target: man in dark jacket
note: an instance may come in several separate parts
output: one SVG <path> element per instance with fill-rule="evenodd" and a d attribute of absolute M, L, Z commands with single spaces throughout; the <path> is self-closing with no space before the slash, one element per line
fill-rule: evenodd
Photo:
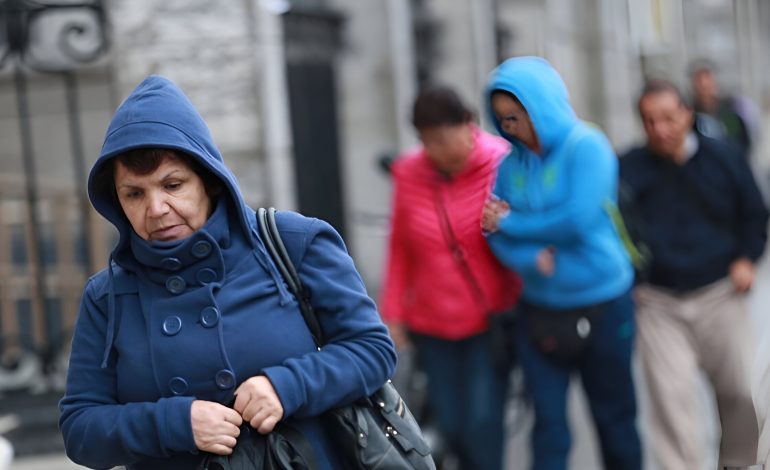
<path fill-rule="evenodd" d="M 720 465 L 746 465 L 755 463 L 758 431 L 750 390 L 751 335 L 745 296 L 752 286 L 756 262 L 763 252 L 767 236 L 768 213 L 745 160 L 735 156 L 740 150 L 730 144 L 697 135 L 692 129 L 693 114 L 675 85 L 656 79 L 645 86 L 638 104 L 647 139 L 647 145 L 631 150 L 621 160 L 621 177 L 633 194 L 635 216 L 646 224 L 652 260 L 648 275 L 636 290 L 639 347 L 643 360 L 651 401 L 651 437 L 654 452 L 663 470 L 706 468 L 708 455 L 697 395 L 699 368 L 708 376 L 716 396 L 722 430 Z"/>

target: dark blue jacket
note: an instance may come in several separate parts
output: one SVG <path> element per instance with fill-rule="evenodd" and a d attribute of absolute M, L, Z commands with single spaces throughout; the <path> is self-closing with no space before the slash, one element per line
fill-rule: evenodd
<path fill-rule="evenodd" d="M 647 281 L 652 284 L 679 291 L 686 291 L 707 285 L 728 275 L 729 266 L 736 258 L 745 257 L 755 262 L 763 253 L 767 237 L 768 213 L 750 170 L 737 147 L 698 135 L 698 151 L 682 166 L 668 159 L 654 154 L 646 147 L 635 148 L 621 158 L 621 179 L 630 191 L 634 215 L 644 226 L 645 239 L 652 253 L 652 261 Z"/>
<path fill-rule="evenodd" d="M 257 232 L 254 211 L 244 203 L 235 177 L 225 165 L 201 117 L 176 85 L 155 75 L 142 82 L 117 111 L 109 127 L 100 158 L 95 163 L 89 179 L 89 195 L 95 208 L 118 229 L 120 237 L 107 269 L 90 278 L 85 288 L 73 339 L 66 393 L 60 404 L 60 424 L 68 456 L 77 463 L 98 469 L 124 465 L 131 469 L 190 469 L 200 461 L 192 434 L 190 409 L 195 398 L 230 404 L 235 389 L 246 379 L 262 373 L 270 379 L 284 407 L 284 418 L 308 437 L 323 468 L 338 468 L 337 460 L 316 416 L 327 409 L 375 392 L 395 370 L 395 349 L 339 235 L 327 223 L 288 212 L 279 213 L 278 224 L 304 284 L 308 289 L 329 345 L 317 351 L 296 303 L 266 252 Z M 187 239 L 175 242 L 149 243 L 136 235 L 109 191 L 95 181 L 103 164 L 115 155 L 137 147 L 173 148 L 188 154 L 221 180 L 225 188 L 206 224 Z"/>

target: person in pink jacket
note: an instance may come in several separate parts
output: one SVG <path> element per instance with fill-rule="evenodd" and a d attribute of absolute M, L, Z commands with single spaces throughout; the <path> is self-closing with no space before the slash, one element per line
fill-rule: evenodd
<path fill-rule="evenodd" d="M 461 468 L 502 469 L 504 404 L 508 376 L 506 371 L 495 367 L 490 353 L 489 320 L 491 314 L 511 308 L 519 296 L 521 285 L 519 278 L 500 264 L 490 250 L 481 231 L 480 219 L 484 203 L 489 197 L 499 163 L 508 150 L 507 142 L 484 132 L 474 124 L 474 116 L 452 89 L 432 86 L 421 91 L 414 102 L 412 121 L 422 143 L 420 147 L 399 157 L 391 168 L 395 183 L 387 268 L 381 302 L 381 311 L 398 348 L 412 343 L 416 349 L 418 365 L 427 374 L 430 405 L 441 433 L 461 461 Z"/>

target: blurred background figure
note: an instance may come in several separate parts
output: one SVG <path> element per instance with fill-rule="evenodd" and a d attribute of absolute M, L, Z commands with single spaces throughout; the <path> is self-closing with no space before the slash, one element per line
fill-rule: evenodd
<path fill-rule="evenodd" d="M 567 410 L 567 399 L 571 376 L 579 373 L 599 436 L 604 467 L 608 469 L 642 470 L 642 450 L 636 426 L 636 397 L 630 368 L 635 329 L 633 304 L 630 293 L 634 273 L 606 206 L 617 202 L 617 158 L 602 132 L 579 121 L 570 103 L 567 89 L 557 71 L 541 57 L 520 57 L 507 60 L 493 71 L 487 90 L 488 105 L 497 131 L 512 143 L 511 151 L 502 163 L 494 186 L 494 198 L 485 205 L 482 223 L 494 253 L 504 264 L 520 273 L 525 284 L 520 305 L 521 322 L 516 335 L 517 354 L 534 407 L 535 423 L 532 435 L 533 463 L 534 470 L 567 470 L 572 441 Z"/>
<path fill-rule="evenodd" d="M 733 142 L 741 148 L 746 159 L 750 159 L 753 144 L 755 144 L 761 127 L 759 113 L 755 106 L 748 98 L 741 96 L 732 96 L 721 92 L 713 63 L 705 60 L 700 60 L 693 63 L 690 68 L 690 76 L 693 95 L 693 105 L 695 113 L 695 129 L 704 136 L 717 139 L 726 139 Z"/>
<path fill-rule="evenodd" d="M 387 268 L 381 300 L 381 310 L 399 350 L 414 344 L 419 368 L 427 374 L 430 411 L 446 444 L 458 456 L 462 469 L 502 470 L 504 434 L 504 409 L 509 370 L 496 368 L 491 352 L 489 328 L 490 316 L 512 307 L 520 291 L 520 280 L 495 259 L 481 234 L 480 219 L 484 201 L 488 198 L 499 161 L 508 148 L 506 142 L 479 129 L 470 110 L 452 89 L 431 85 L 421 90 L 414 102 L 411 120 L 423 145 L 403 155 L 391 166 L 395 183 Z"/>
<path fill-rule="evenodd" d="M 753 342 L 746 300 L 755 278 L 755 265 L 764 251 L 767 240 L 768 214 L 748 166 L 735 146 L 692 132 L 693 114 L 676 86 L 665 80 L 650 80 L 643 89 L 638 105 L 647 140 L 647 145 L 633 149 L 621 158 L 621 176 L 633 195 L 634 216 L 645 222 L 649 239 L 645 241 L 652 255 L 648 277 L 636 289 L 639 344 L 651 405 L 649 438 L 658 463 L 663 470 L 707 468 L 710 451 L 703 432 L 705 419 L 697 400 L 700 370 L 705 373 L 715 393 L 721 426 L 720 465 L 750 465 L 756 462 L 758 430 L 750 389 L 750 373 Z"/>

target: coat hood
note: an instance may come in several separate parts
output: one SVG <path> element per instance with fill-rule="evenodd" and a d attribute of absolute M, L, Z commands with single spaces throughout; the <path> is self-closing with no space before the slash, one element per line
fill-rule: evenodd
<path fill-rule="evenodd" d="M 107 193 L 104 187 L 97 184 L 96 178 L 104 164 L 117 155 L 136 148 L 166 148 L 180 151 L 193 158 L 222 181 L 240 219 L 240 223 L 249 238 L 255 238 L 248 219 L 253 219 L 253 212 L 243 201 L 236 178 L 226 166 L 205 122 L 189 100 L 175 84 L 164 77 L 153 75 L 141 82 L 116 111 L 109 125 L 100 155 L 91 170 L 88 181 L 88 195 L 95 209 L 118 229 L 120 239 L 113 253 L 117 253 L 128 246 L 132 228 L 112 195 Z"/>
<path fill-rule="evenodd" d="M 548 61 L 540 57 L 517 57 L 506 60 L 493 71 L 488 85 L 486 97 L 487 111 L 499 134 L 519 148 L 523 146 L 518 140 L 510 137 L 502 129 L 491 108 L 491 93 L 496 90 L 506 91 L 517 97 L 527 111 L 539 140 L 544 155 L 546 155 L 566 137 L 578 121 L 577 117 L 570 103 L 567 89 L 561 77 Z"/>
<path fill-rule="evenodd" d="M 243 199 L 235 176 L 225 165 L 205 122 L 184 93 L 171 80 L 158 76 L 149 76 L 138 86 L 118 108 L 109 125 L 100 155 L 91 170 L 88 181 L 88 195 L 95 209 L 116 227 L 119 233 L 119 240 L 112 252 L 108 264 L 109 273 L 107 318 L 108 322 L 102 367 L 106 367 L 111 353 L 116 326 L 115 300 L 116 290 L 113 263 L 130 270 L 144 264 L 132 247 L 133 229 L 114 196 L 111 187 L 98 180 L 100 171 L 109 160 L 122 153 L 136 148 L 165 148 L 179 151 L 194 159 L 221 181 L 225 189 L 218 205 L 230 207 L 231 218 L 232 228 L 241 227 L 244 241 L 251 246 L 255 258 L 272 279 L 279 293 L 283 305 L 292 299 L 257 233 L 254 211 L 248 207 Z M 150 247 L 158 253 L 173 248 L 173 244 L 161 247 L 157 242 Z M 144 249 L 150 246 L 142 242 Z"/>

